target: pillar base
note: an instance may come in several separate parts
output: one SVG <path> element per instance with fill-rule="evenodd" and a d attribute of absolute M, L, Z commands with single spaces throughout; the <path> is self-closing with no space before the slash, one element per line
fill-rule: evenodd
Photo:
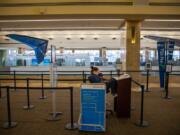
<path fill-rule="evenodd" d="M 34 108 L 34 105 L 30 105 L 28 106 L 24 106 L 23 109 L 25 110 L 29 110 Z"/>
<path fill-rule="evenodd" d="M 65 129 L 70 130 L 74 130 L 79 128 L 77 127 L 79 127 L 77 123 L 73 123 L 73 125 L 70 124 L 72 123 L 68 123 L 65 127 Z"/>
<path fill-rule="evenodd" d="M 6 121 L 3 125 L 3 128 L 6 129 L 13 128 L 17 126 L 17 122 L 11 122 L 10 124 L 7 122 Z"/>
<path fill-rule="evenodd" d="M 162 98 L 167 99 L 169 100 L 173 98 L 169 96 L 166 96 Z"/>
<path fill-rule="evenodd" d="M 136 126 L 143 127 L 148 127 L 149 125 L 147 121 L 143 121 L 142 124 L 139 119 L 135 124 Z"/>
<path fill-rule="evenodd" d="M 52 113 L 48 113 L 50 114 L 49 118 L 46 119 L 49 121 L 58 121 L 62 119 L 58 116 L 63 114 L 61 113 L 63 112 L 54 112 L 56 113 L 50 112 Z"/>
<path fill-rule="evenodd" d="M 40 97 L 38 98 L 40 99 L 47 99 L 47 96 L 42 96 Z"/>

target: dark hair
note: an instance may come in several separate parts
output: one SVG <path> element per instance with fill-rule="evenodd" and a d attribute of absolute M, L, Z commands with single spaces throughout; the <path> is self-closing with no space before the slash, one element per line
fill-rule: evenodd
<path fill-rule="evenodd" d="M 98 71 L 99 69 L 100 68 L 91 66 L 91 73 L 92 75 L 94 71 Z"/>

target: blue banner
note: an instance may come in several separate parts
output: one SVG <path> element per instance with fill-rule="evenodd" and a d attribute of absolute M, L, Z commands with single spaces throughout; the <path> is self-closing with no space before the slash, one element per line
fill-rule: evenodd
<path fill-rule="evenodd" d="M 172 64 L 173 62 L 173 54 L 175 42 L 173 41 L 169 41 L 168 44 L 168 49 L 167 47 L 168 52 L 167 57 L 167 64 Z"/>
<path fill-rule="evenodd" d="M 159 70 L 160 83 L 160 87 L 163 88 L 164 86 L 164 80 L 165 76 L 166 66 L 165 61 L 166 63 L 165 58 L 165 42 L 163 41 L 158 41 L 157 44 L 158 56 Z"/>
<path fill-rule="evenodd" d="M 23 35 L 13 34 L 10 34 L 5 36 L 9 36 L 7 37 L 11 38 L 24 44 L 29 46 L 34 49 L 38 64 L 40 64 L 44 59 L 47 49 L 48 41 L 46 40 L 33 37 L 31 37 Z"/>

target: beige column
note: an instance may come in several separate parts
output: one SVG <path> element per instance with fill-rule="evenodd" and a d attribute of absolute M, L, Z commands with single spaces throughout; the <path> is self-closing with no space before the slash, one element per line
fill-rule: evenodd
<path fill-rule="evenodd" d="M 151 48 L 146 47 L 145 50 L 145 62 L 149 62 L 149 49 Z"/>
<path fill-rule="evenodd" d="M 104 59 L 106 59 L 106 52 L 107 48 L 106 47 L 102 47 L 101 49 L 100 47 L 100 57 Z"/>
<path fill-rule="evenodd" d="M 158 59 L 157 49 L 154 49 L 155 55 L 155 60 L 159 60 Z"/>
<path fill-rule="evenodd" d="M 126 70 L 140 70 L 140 35 L 141 21 L 127 20 L 126 23 Z M 130 73 L 130 75 L 131 75 L 133 79 L 139 80 L 139 73 Z"/>
<path fill-rule="evenodd" d="M 60 47 L 59 50 L 61 55 L 65 54 L 64 53 L 64 47 Z"/>

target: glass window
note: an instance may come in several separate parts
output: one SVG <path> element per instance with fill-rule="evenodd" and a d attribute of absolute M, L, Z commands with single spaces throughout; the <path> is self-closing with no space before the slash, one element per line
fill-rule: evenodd
<path fill-rule="evenodd" d="M 121 51 L 119 50 L 106 50 L 106 56 L 108 60 L 108 62 L 116 62 L 117 59 L 120 58 L 121 54 L 120 55 Z"/>

